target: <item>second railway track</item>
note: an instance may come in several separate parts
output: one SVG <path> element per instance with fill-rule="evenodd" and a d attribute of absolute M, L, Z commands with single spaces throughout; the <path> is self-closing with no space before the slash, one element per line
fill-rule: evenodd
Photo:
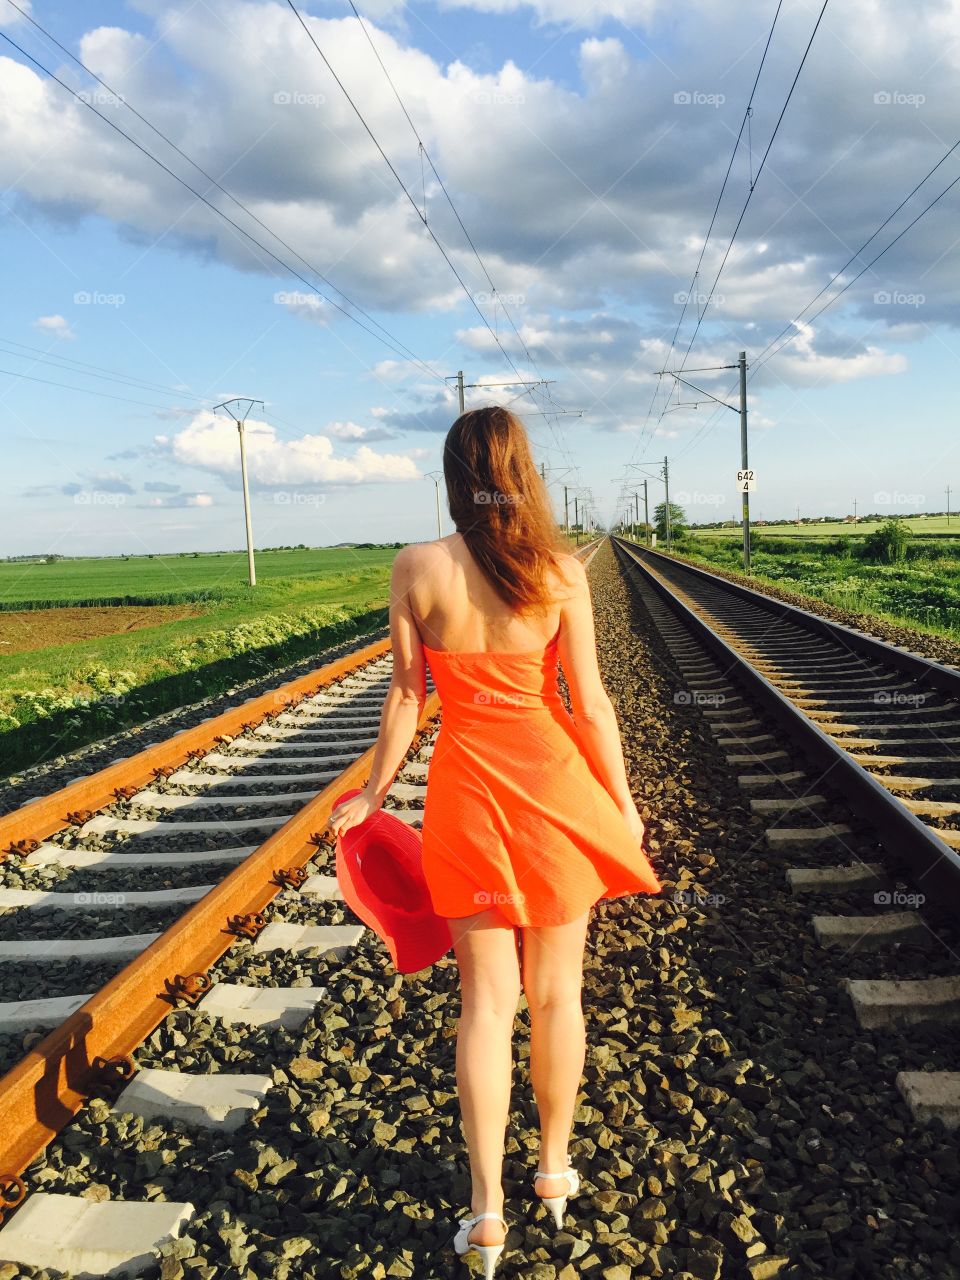
<path fill-rule="evenodd" d="M 874 878 L 842 889 L 848 913 L 873 914 L 854 895 L 901 884 L 873 826 L 835 792 L 799 810 L 789 801 L 810 788 L 810 762 L 710 653 L 649 580 L 624 576 L 607 548 L 592 571 L 603 677 L 618 707 L 633 786 L 644 808 L 664 894 L 597 907 L 584 979 L 591 1045 L 571 1153 L 586 1181 L 565 1231 L 556 1236 L 527 1202 L 536 1123 L 521 1052 L 505 1168 L 512 1226 L 502 1274 L 532 1280 L 629 1280 L 634 1275 L 696 1280 L 957 1280 L 960 1257 L 950 1231 L 960 1194 L 956 1146 L 938 1114 L 901 1095 L 896 1076 L 949 1067 L 955 1047 L 943 1027 L 925 1022 L 857 1026 L 846 980 L 950 978 L 956 934 L 925 906 L 923 944 L 907 933 L 877 950 L 817 938 L 812 912 L 836 904 L 836 888 L 790 884 L 789 866 L 830 874 L 843 851 Z M 452 1079 L 457 1006 L 456 968 L 449 956 L 423 975 L 395 976 L 382 945 L 351 920 L 335 893 L 329 844 L 309 845 L 331 793 L 362 778 L 356 764 L 327 787 L 322 728 L 330 695 L 310 696 L 299 723 L 249 728 L 162 781 L 149 780 L 140 822 L 216 821 L 218 828 L 172 833 L 152 887 L 180 876 L 181 857 L 233 849 L 248 856 L 205 881 L 190 857 L 191 889 L 216 886 L 186 910 L 207 923 L 206 952 L 178 953 L 176 923 L 113 981 L 138 971 L 160 996 L 136 1038 L 132 1062 L 94 1063 L 103 1005 L 58 1048 L 58 1082 L 33 1077 L 29 1093 L 54 1139 L 23 1173 L 27 1199 L 0 1233 L 0 1278 L 124 1273 L 170 1280 L 433 1277 L 467 1273 L 447 1247 L 468 1186 Z M 426 718 L 389 803 L 414 822 L 422 802 L 435 723 Z M 90 830 L 45 837 L 63 852 L 80 843 L 101 867 L 157 830 Z M 380 657 L 349 678 L 336 709 L 349 718 L 365 718 L 382 691 L 386 660 Z M 255 827 L 249 848 L 226 823 L 284 816 L 274 801 L 299 807 L 277 831 Z M 232 881 L 231 900 L 247 902 L 237 935 L 224 934 L 222 904 Z M 307 865 L 313 882 L 289 874 L 264 895 L 260 882 Z M 127 796 L 106 817 L 137 821 Z M 789 769 L 764 754 L 797 751 Z M 23 1193 L 10 1178 L 1 1187 L 12 1202 Z M 164 998 L 162 976 L 184 979 Z M 807 770 L 800 789 L 782 774 Z M 82 883 L 108 885 L 103 869 Z M 107 925 L 123 913 L 104 903 Z"/>

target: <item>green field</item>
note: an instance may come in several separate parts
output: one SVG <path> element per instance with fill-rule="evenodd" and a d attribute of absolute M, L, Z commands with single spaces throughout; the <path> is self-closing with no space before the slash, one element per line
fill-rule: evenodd
<path fill-rule="evenodd" d="M 295 549 L 257 552 L 257 587 L 248 587 L 245 553 L 0 563 L 0 635 L 9 649 L 30 645 L 27 651 L 0 653 L 0 773 L 23 767 L 188 702 L 304 658 L 354 633 L 373 630 L 385 623 L 389 580 L 396 547 Z M 88 622 L 102 634 L 63 643 L 71 628 Z M 160 613 L 189 612 L 195 614 L 149 625 L 152 606 Z M 126 630 L 133 615 L 138 629 Z"/>
<path fill-rule="evenodd" d="M 883 617 L 934 634 L 960 640 L 960 545 L 943 536 L 929 540 L 911 536 L 903 562 L 890 564 L 871 561 L 858 554 L 857 539 L 846 538 L 851 526 L 839 526 L 840 536 L 789 540 L 777 526 L 758 530 L 752 545 L 752 571 L 759 584 L 770 583 L 851 611 Z M 675 546 L 679 553 L 725 569 L 742 571 L 740 530 L 734 539 L 707 536 L 697 529 Z"/>
<path fill-rule="evenodd" d="M 863 536 L 884 524 L 884 520 L 860 520 L 856 522 L 832 521 L 822 522 L 774 524 L 767 523 L 759 525 L 754 522 L 753 527 L 759 534 L 780 537 L 824 537 L 840 535 L 854 537 Z M 906 517 L 901 520 L 916 536 L 960 537 L 960 515 L 953 515 L 948 522 L 946 515 L 926 517 Z M 697 537 L 730 537 L 742 540 L 742 532 L 739 526 L 717 529 L 697 529 L 693 531 Z"/>

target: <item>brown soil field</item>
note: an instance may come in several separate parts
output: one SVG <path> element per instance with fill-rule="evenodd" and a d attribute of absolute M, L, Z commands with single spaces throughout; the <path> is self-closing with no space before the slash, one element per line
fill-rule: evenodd
<path fill-rule="evenodd" d="M 203 611 L 191 605 L 157 605 L 151 606 L 76 607 L 0 613 L 0 656 L 64 645 L 98 637 L 128 632 L 198 615 Z"/>

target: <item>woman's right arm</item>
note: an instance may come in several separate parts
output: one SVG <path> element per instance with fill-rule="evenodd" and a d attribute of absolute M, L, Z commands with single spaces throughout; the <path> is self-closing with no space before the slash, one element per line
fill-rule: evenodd
<path fill-rule="evenodd" d="M 562 603 L 558 643 L 560 659 L 569 689 L 574 723 L 583 751 L 630 826 L 639 843 L 642 839 L 644 827 L 629 789 L 616 713 L 603 685 L 598 665 L 593 611 L 587 577 L 582 564 L 571 557 L 567 562 L 570 591 Z"/>

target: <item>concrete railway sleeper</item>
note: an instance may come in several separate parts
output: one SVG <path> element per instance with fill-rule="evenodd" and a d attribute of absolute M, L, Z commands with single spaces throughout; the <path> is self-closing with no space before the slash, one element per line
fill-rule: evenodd
<path fill-rule="evenodd" d="M 888 950 L 819 945 L 809 914 L 825 900 L 787 882 L 783 853 L 803 851 L 797 871 L 826 871 L 845 847 L 864 886 L 901 883 L 873 830 L 828 786 L 809 787 L 810 762 L 686 629 L 649 582 L 626 575 L 606 544 L 591 567 L 601 667 L 620 716 L 631 781 L 648 821 L 648 845 L 665 889 L 659 897 L 599 905 L 593 916 L 584 978 L 590 1045 L 571 1155 L 584 1174 L 584 1189 L 559 1235 L 527 1193 L 536 1151 L 536 1120 L 522 1048 L 504 1166 L 511 1228 L 501 1274 L 535 1280 L 627 1280 L 634 1275 L 693 1280 L 960 1278 L 960 1256 L 949 1229 L 960 1186 L 955 1140 L 941 1118 L 912 1114 L 890 1067 L 943 1067 L 953 1050 L 937 1023 L 856 1028 L 843 980 L 951 978 L 949 957 L 930 934 L 960 945 L 928 902 Z M 452 1083 L 458 984 L 451 956 L 419 975 L 396 976 L 380 942 L 353 922 L 337 895 L 330 845 L 308 842 L 335 794 L 362 778 L 363 758 L 258 845 L 243 849 L 229 827 L 160 850 L 153 834 L 96 833 L 94 850 L 75 849 L 81 828 L 44 840 L 66 858 L 141 858 L 138 874 L 169 874 L 148 858 L 197 859 L 195 888 L 216 882 L 216 858 L 248 856 L 194 905 L 193 939 L 207 954 L 182 960 L 172 951 L 184 928 L 169 929 L 135 964 L 155 954 L 155 974 L 182 978 L 134 1032 L 130 1063 L 97 1042 L 99 1017 L 63 1048 L 64 1077 L 46 1099 L 46 1118 L 60 1134 L 21 1171 L 28 1196 L 0 1233 L 0 1278 L 121 1274 L 176 1280 L 413 1276 L 425 1280 L 453 1274 L 449 1244 L 468 1181 Z M 240 756 L 247 774 L 322 772 L 323 754 L 311 739 L 304 757 L 257 738 L 254 752 L 223 746 L 185 769 L 222 780 Z M 429 768 L 435 716 L 424 727 L 397 779 L 397 812 L 415 822 Z M 238 938 L 223 934 L 221 901 L 232 878 L 231 900 L 246 896 Z M 763 813 L 751 803 L 804 793 L 824 796 L 816 805 Z M 95 1053 L 105 1069 L 71 1096 L 70 1067 Z M 200 795 L 199 785 L 184 777 L 143 784 L 167 797 Z M 265 887 L 268 870 L 299 866 L 313 870 L 306 881 Z M 191 808 L 146 809 L 149 822 L 184 821 Z M 793 829 L 795 845 L 767 838 Z M 140 840 L 140 854 L 115 851 Z"/>

